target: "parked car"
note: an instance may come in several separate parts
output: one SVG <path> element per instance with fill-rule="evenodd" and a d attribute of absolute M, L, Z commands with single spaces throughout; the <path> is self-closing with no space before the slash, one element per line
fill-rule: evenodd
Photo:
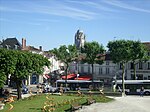
<path fill-rule="evenodd" d="M 28 88 L 25 86 L 23 86 L 22 89 L 22 94 L 27 94 L 28 92 Z"/>
<path fill-rule="evenodd" d="M 42 84 L 43 86 L 43 92 L 45 93 L 50 92 L 54 93 L 57 92 L 57 88 L 55 87 L 53 87 L 46 83 Z"/>

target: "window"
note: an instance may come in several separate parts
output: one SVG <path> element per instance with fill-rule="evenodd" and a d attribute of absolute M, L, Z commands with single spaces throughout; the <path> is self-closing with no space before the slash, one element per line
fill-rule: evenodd
<path fill-rule="evenodd" d="M 2 44 L 1 46 L 0 44 L 0 48 L 3 48 Z"/>
<path fill-rule="evenodd" d="M 9 49 L 9 45 L 6 45 L 5 48 L 8 49 Z"/>
<path fill-rule="evenodd" d="M 106 65 L 109 65 L 109 61 L 106 61 Z"/>
<path fill-rule="evenodd" d="M 102 68 L 99 68 L 99 74 L 103 74 Z"/>
<path fill-rule="evenodd" d="M 124 68 L 123 67 L 123 64 L 121 62 L 120 64 L 120 69 Z"/>
<path fill-rule="evenodd" d="M 81 66 L 81 71 L 83 74 L 84 70 L 84 66 Z"/>
<path fill-rule="evenodd" d="M 136 79 L 134 78 L 134 74 L 131 74 L 131 80 L 132 80 Z"/>
<path fill-rule="evenodd" d="M 137 80 L 143 80 L 144 78 L 143 79 L 143 74 L 137 74 L 136 77 L 137 75 Z"/>
<path fill-rule="evenodd" d="M 109 68 L 106 68 L 106 74 L 109 74 Z"/>
<path fill-rule="evenodd" d="M 64 66 L 60 66 L 60 70 L 65 70 L 65 67 Z"/>
<path fill-rule="evenodd" d="M 148 69 L 150 69 L 150 62 L 148 62 Z"/>
<path fill-rule="evenodd" d="M 131 61 L 130 69 L 134 69 L 134 65 Z"/>
<path fill-rule="evenodd" d="M 143 69 L 142 62 L 139 62 L 139 69 Z"/>
<path fill-rule="evenodd" d="M 18 45 L 15 45 L 14 48 L 16 51 L 18 49 Z"/>
<path fill-rule="evenodd" d="M 90 73 L 90 65 L 88 65 L 88 73 Z"/>

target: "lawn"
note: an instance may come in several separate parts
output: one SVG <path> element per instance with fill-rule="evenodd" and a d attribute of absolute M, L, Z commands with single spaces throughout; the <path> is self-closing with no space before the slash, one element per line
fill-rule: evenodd
<path fill-rule="evenodd" d="M 55 108 L 55 111 L 53 112 L 64 112 L 64 110 L 66 110 L 70 108 L 71 106 L 69 102 L 73 101 L 74 102 L 78 102 L 80 104 L 85 104 L 87 100 L 86 99 L 90 96 L 84 96 L 80 97 L 76 95 L 65 95 L 61 96 L 55 95 L 48 95 L 43 94 L 41 95 L 33 96 L 22 100 L 16 101 L 13 103 L 11 104 L 15 107 L 10 111 L 13 112 L 42 112 L 42 108 L 45 106 L 45 102 L 49 102 L 50 100 L 46 99 L 48 98 L 53 99 L 51 100 L 53 104 L 57 104 Z M 106 97 L 100 96 L 93 96 L 94 99 L 98 102 L 108 102 L 113 100 L 111 99 Z M 1 112 L 5 112 L 11 107 L 7 104 Z M 47 98 L 46 97 L 47 95 Z"/>

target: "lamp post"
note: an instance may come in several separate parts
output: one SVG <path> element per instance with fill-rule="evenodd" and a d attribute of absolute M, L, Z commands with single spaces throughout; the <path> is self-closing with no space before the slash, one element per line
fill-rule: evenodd
<path fill-rule="evenodd" d="M 68 69 L 68 64 L 66 64 L 65 75 L 66 73 L 65 78 L 65 93 L 67 89 L 67 81 Z M 67 47 L 66 52 L 68 54 L 69 54 L 69 51 Z M 67 55 L 67 56 L 68 56 L 69 55 Z"/>

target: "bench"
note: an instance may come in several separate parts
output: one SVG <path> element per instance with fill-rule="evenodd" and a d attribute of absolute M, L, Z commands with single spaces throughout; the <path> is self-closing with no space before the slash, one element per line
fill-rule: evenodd
<path fill-rule="evenodd" d="M 87 101 L 88 106 L 89 105 L 93 103 L 96 103 L 96 100 L 91 98 L 88 98 Z"/>
<path fill-rule="evenodd" d="M 73 103 L 72 105 L 71 103 L 71 109 L 72 111 L 77 110 L 83 107 L 77 103 Z"/>

